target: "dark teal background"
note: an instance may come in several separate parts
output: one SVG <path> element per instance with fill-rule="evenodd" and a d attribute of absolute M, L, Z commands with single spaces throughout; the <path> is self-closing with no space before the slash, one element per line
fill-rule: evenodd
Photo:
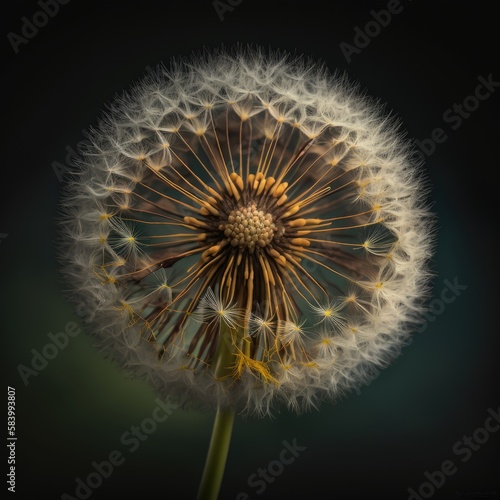
<path fill-rule="evenodd" d="M 15 55 L 6 37 L 3 131 L 0 233 L 8 234 L 0 243 L 1 309 L 5 384 L 17 388 L 17 499 L 60 499 L 63 493 L 74 495 L 77 477 L 85 478 L 92 470 L 91 462 L 106 460 L 113 449 L 122 452 L 125 460 L 89 499 L 130 498 L 194 499 L 210 435 L 213 413 L 176 411 L 133 453 L 119 441 L 123 433 L 152 415 L 156 396 L 145 382 L 131 380 L 101 356 L 85 333 L 71 339 L 68 346 L 25 386 L 19 374 L 19 365 L 31 366 L 32 349 L 41 350 L 48 341 L 47 334 L 63 331 L 68 321 L 79 321 L 63 294 L 64 287 L 58 272 L 55 222 L 61 186 L 53 168 L 54 162 L 66 163 L 66 147 L 74 148 L 113 96 L 143 74 L 145 68 L 208 47 L 250 42 L 307 55 L 347 74 L 400 118 L 409 138 L 424 140 L 439 126 L 449 136 L 426 161 L 424 169 L 430 186 L 429 200 L 437 217 L 433 297 L 440 297 L 446 279 L 469 287 L 414 338 L 403 354 L 368 386 L 338 402 L 299 417 L 284 410 L 273 419 L 237 418 L 220 499 L 233 499 L 244 490 L 254 499 L 408 499 L 408 487 L 417 489 L 425 479 L 424 473 L 439 469 L 444 460 L 453 459 L 458 469 L 431 498 L 477 498 L 475 491 L 497 499 L 500 489 L 498 452 L 500 432 L 490 434 L 489 440 L 464 464 L 452 450 L 455 443 L 484 424 L 489 407 L 497 411 L 500 404 L 498 345 L 498 246 L 493 238 L 498 229 L 498 119 L 500 88 L 454 131 L 443 120 L 444 111 L 474 93 L 480 74 L 499 82 L 493 1 L 400 2 L 404 9 L 348 64 L 338 44 L 353 43 L 354 31 L 372 19 L 370 12 L 387 8 L 387 1 L 355 2 L 340 7 L 336 2 L 268 2 L 244 0 L 220 21 L 211 2 L 156 2 L 145 0 L 133 4 L 72 0 Z M 279 457 L 283 440 L 294 441 L 307 449 L 260 495 L 246 483 L 249 476 Z M 16 2 L 2 21 L 3 33 L 20 32 L 23 16 L 32 16 L 40 7 L 33 1 Z"/>

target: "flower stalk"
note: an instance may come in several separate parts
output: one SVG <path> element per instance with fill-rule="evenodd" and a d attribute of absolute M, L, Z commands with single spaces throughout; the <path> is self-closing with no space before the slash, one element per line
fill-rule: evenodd
<path fill-rule="evenodd" d="M 222 481 L 230 443 L 235 413 L 233 409 L 229 408 L 218 408 L 215 418 L 212 434 L 203 474 L 198 493 L 197 500 L 217 500 Z"/>
<path fill-rule="evenodd" d="M 231 437 L 235 413 L 233 409 L 218 407 L 214 422 L 211 439 L 203 473 L 198 493 L 197 500 L 216 500 L 218 496 L 225 468 Z M 220 338 L 215 357 L 215 361 L 213 367 L 215 378 L 222 382 L 224 378 L 229 377 L 234 369 L 235 360 L 234 351 L 234 337 L 237 333 L 222 321 L 220 327 Z"/>
<path fill-rule="evenodd" d="M 234 409 L 218 407 L 213 426 L 211 439 L 203 473 L 198 492 L 197 500 L 217 500 L 225 468 L 231 437 L 235 413 Z M 212 366 L 215 378 L 222 384 L 226 378 L 233 376 L 236 363 L 235 349 L 237 349 L 238 339 L 241 328 L 231 328 L 225 321 L 221 321 L 219 329 L 219 341 Z"/>

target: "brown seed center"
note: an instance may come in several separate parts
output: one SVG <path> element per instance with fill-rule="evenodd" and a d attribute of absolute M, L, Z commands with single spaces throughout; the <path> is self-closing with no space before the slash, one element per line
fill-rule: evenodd
<path fill-rule="evenodd" d="M 272 215 L 261 210 L 257 209 L 256 205 L 252 203 L 244 207 L 239 207 L 228 214 L 227 222 L 221 225 L 225 235 L 233 247 L 239 247 L 240 250 L 249 249 L 252 253 L 256 247 L 264 247 L 272 242 L 276 229 Z"/>

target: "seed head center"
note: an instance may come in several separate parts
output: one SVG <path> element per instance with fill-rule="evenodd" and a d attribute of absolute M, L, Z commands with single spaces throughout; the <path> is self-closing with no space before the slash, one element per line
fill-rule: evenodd
<path fill-rule="evenodd" d="M 230 212 L 225 223 L 221 225 L 225 235 L 233 247 L 239 247 L 241 251 L 247 249 L 252 253 L 257 246 L 262 248 L 272 242 L 277 227 L 273 221 L 273 216 L 270 214 L 258 209 L 253 203 L 246 206 L 238 207 Z"/>

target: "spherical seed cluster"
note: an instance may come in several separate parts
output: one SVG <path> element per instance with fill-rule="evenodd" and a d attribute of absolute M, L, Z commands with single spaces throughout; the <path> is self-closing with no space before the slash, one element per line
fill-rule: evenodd
<path fill-rule="evenodd" d="M 78 305 L 99 345 L 123 366 L 151 382 L 161 394 L 178 396 L 182 402 L 200 402 L 213 407 L 232 406 L 247 412 L 269 413 L 278 402 L 298 411 L 317 406 L 322 399 L 331 400 L 367 382 L 397 355 L 419 319 L 429 280 L 427 264 L 432 248 L 432 223 L 410 145 L 402 140 L 398 127 L 350 83 L 305 60 L 280 53 L 267 55 L 260 51 L 247 50 L 230 53 L 222 51 L 173 66 L 171 71 L 161 68 L 115 102 L 94 131 L 65 196 L 63 228 L 65 270 Z"/>
<path fill-rule="evenodd" d="M 224 235 L 229 239 L 231 246 L 238 247 L 242 250 L 247 249 L 252 253 L 256 246 L 263 248 L 270 243 L 273 239 L 276 228 L 272 215 L 261 210 L 258 210 L 254 203 L 246 207 L 240 207 L 230 212 L 226 223 L 220 226 L 220 229 L 224 231 Z"/>

